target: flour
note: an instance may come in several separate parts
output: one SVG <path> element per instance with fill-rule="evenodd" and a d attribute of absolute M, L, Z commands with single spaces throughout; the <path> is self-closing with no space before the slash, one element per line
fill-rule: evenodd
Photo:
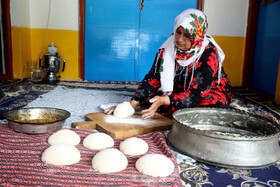
<path fill-rule="evenodd" d="M 141 118 L 137 118 L 134 116 L 133 116 L 126 118 L 117 118 L 112 115 L 106 115 L 105 118 L 105 122 L 110 123 L 119 123 L 126 124 L 143 125 L 151 125 L 157 123 L 159 122 L 157 120 L 149 119 L 145 120 Z"/>

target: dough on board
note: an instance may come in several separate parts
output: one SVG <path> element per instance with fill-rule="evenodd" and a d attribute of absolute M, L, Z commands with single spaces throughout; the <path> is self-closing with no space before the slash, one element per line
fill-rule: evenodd
<path fill-rule="evenodd" d="M 114 145 L 114 141 L 112 137 L 104 133 L 92 133 L 85 138 L 83 142 L 83 146 L 90 149 L 95 150 L 105 149 L 113 146 Z"/>
<path fill-rule="evenodd" d="M 114 116 L 117 118 L 126 118 L 131 116 L 135 113 L 135 109 L 133 108 L 129 102 L 124 102 L 122 103 L 117 105 L 114 111 Z"/>
<path fill-rule="evenodd" d="M 145 154 L 148 151 L 149 147 L 147 143 L 143 140 L 139 138 L 135 137 L 132 137 L 125 140 L 120 143 L 120 149 L 125 155 L 129 155 L 133 156 Z"/>
<path fill-rule="evenodd" d="M 128 163 L 128 161 L 126 157 L 123 153 L 118 150 L 114 148 L 110 148 L 102 150 L 95 155 L 92 160 L 92 165 L 94 169 L 95 170 L 101 173 L 109 173 L 118 172 L 123 170 L 127 167 Z"/>
<path fill-rule="evenodd" d="M 48 142 L 51 146 L 52 145 L 60 143 L 62 143 L 75 146 L 76 145 L 78 145 L 80 141 L 81 140 L 79 135 L 75 132 L 67 129 L 63 129 L 56 132 L 50 136 L 49 135 Z"/>
<path fill-rule="evenodd" d="M 71 165 L 79 162 L 81 158 L 81 156 L 79 150 L 75 147 L 71 145 L 65 144 L 54 144 L 47 148 L 43 153 L 41 158 L 42 162 L 53 165 L 60 165 L 62 166 L 67 165 Z"/>
<path fill-rule="evenodd" d="M 165 177 L 173 173 L 174 169 L 174 165 L 172 161 L 167 157 L 163 155 L 157 154 L 148 154 L 143 156 L 136 161 L 136 169 L 140 172 L 146 175 L 148 175 L 154 177 Z"/>

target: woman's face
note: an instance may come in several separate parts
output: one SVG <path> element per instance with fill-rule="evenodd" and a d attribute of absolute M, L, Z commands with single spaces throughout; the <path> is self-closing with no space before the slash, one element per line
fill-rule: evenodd
<path fill-rule="evenodd" d="M 179 27 L 178 27 L 175 33 L 175 39 L 176 45 L 180 50 L 185 51 L 189 50 L 191 46 L 191 41 L 188 37 L 188 34 L 185 29 L 181 26 Z"/>

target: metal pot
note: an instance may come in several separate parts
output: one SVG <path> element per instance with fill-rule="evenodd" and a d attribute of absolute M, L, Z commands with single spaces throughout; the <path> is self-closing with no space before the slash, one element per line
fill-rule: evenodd
<path fill-rule="evenodd" d="M 55 131 L 61 128 L 66 119 L 71 115 L 68 111 L 62 109 L 54 108 L 37 107 L 31 108 L 25 108 L 8 111 L 3 114 L 3 117 L 8 120 L 8 125 L 15 131 L 30 134 L 44 133 L 52 131 Z"/>
<path fill-rule="evenodd" d="M 173 114 L 173 120 L 174 122 L 171 130 L 168 135 L 168 140 L 174 148 L 183 153 L 190 156 L 199 161 L 213 165 L 232 168 L 258 168 L 267 166 L 274 163 L 280 159 L 280 150 L 278 142 L 278 137 L 280 130 L 278 124 L 270 119 L 238 110 L 218 108 L 191 108 L 177 111 Z"/>

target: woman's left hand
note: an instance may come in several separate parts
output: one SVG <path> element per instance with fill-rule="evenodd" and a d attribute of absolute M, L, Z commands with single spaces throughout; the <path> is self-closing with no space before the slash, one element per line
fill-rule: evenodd
<path fill-rule="evenodd" d="M 158 109 L 161 105 L 170 105 L 170 101 L 168 96 L 156 96 L 154 97 L 149 100 L 152 104 L 148 109 L 144 110 L 143 109 L 141 113 L 143 113 L 142 118 L 147 119 L 148 119 L 154 116 L 154 115 Z"/>

